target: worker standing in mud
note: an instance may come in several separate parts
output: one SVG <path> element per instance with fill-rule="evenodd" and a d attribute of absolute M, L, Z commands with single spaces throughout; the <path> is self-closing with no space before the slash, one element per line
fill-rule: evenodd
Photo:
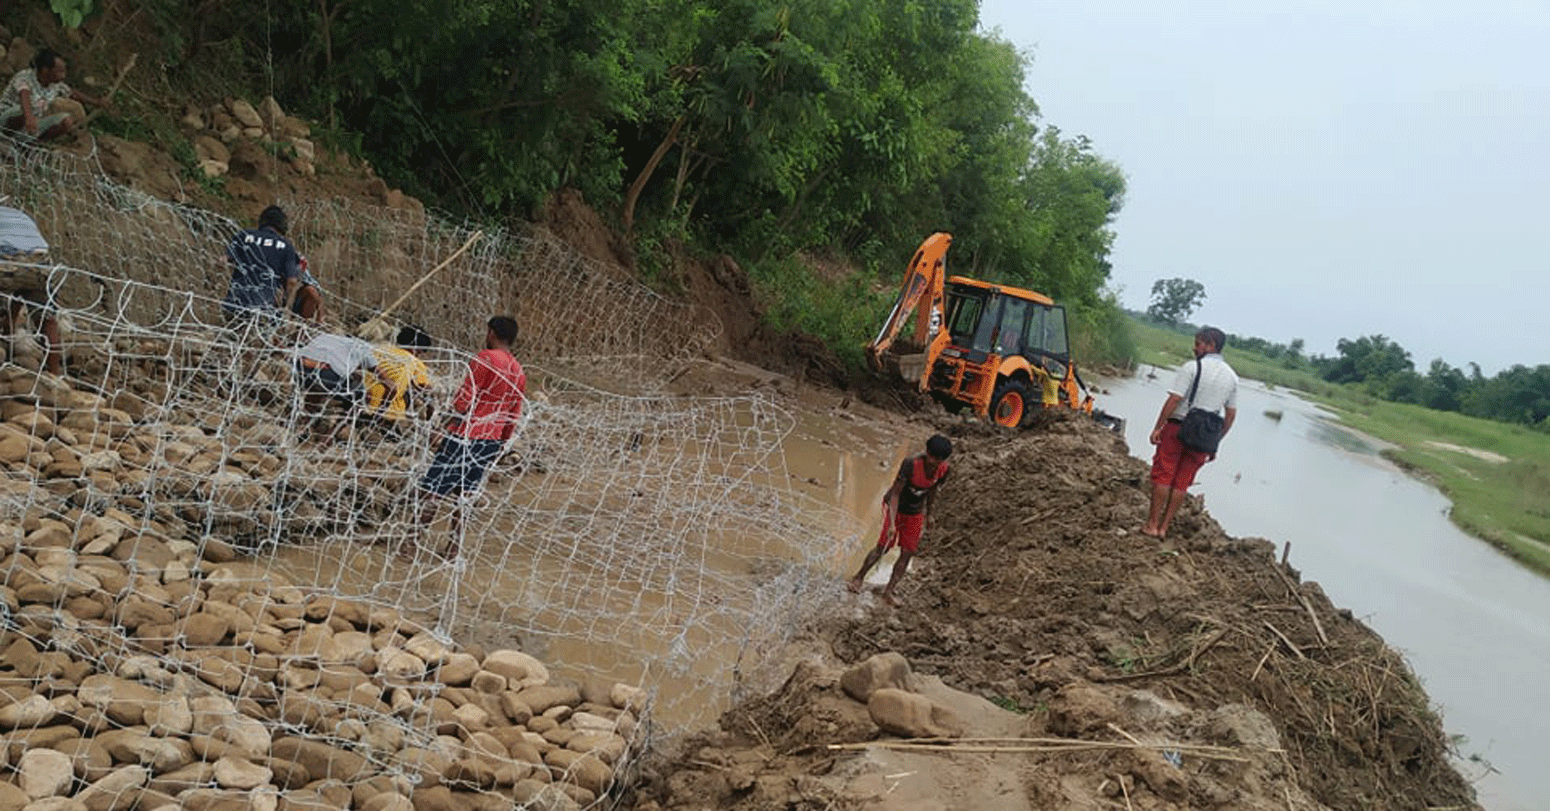
<path fill-rule="evenodd" d="M 935 494 L 950 470 L 947 461 L 953 450 L 951 441 L 940 433 L 927 440 L 925 453 L 904 460 L 883 500 L 883 527 L 876 545 L 867 555 L 860 568 L 846 585 L 851 592 L 859 593 L 867 575 L 889 549 L 897 545 L 900 551 L 888 582 L 881 592 L 882 599 L 890 605 L 896 605 L 895 589 L 906 573 L 911 560 L 916 553 Z"/>
<path fill-rule="evenodd" d="M 526 377 L 521 365 L 511 353 L 518 334 L 518 324 L 512 317 L 496 316 L 488 320 L 485 347 L 470 362 L 470 367 L 455 396 L 452 407 L 456 414 L 442 437 L 433 462 L 419 484 L 421 499 L 418 504 L 415 533 L 410 545 L 400 549 L 400 556 L 409 557 L 420 547 L 420 533 L 434 520 L 438 500 L 454 498 L 452 540 L 444 552 L 445 558 L 457 556 L 462 525 L 462 496 L 478 488 L 516 430 L 526 398 Z"/>
<path fill-rule="evenodd" d="M 1159 539 L 1164 538 L 1199 469 L 1207 462 L 1215 459 L 1217 453 L 1197 450 L 1185 446 L 1178 435 L 1185 416 L 1192 408 L 1222 413 L 1222 426 L 1217 436 L 1218 442 L 1230 430 L 1236 415 L 1237 375 L 1221 356 L 1227 338 L 1221 329 L 1207 326 L 1196 332 L 1193 349 L 1196 362 L 1183 365 L 1178 372 L 1150 436 L 1151 443 L 1156 446 L 1150 477 L 1152 483 L 1149 516 L 1140 533 Z"/>

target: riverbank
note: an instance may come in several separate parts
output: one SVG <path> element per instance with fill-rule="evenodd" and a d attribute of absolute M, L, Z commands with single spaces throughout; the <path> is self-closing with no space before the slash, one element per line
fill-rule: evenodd
<path fill-rule="evenodd" d="M 887 608 L 874 595 L 848 596 L 836 576 L 832 590 L 839 603 L 813 633 L 811 651 L 780 691 L 733 708 L 716 731 L 693 736 L 645 770 L 635 808 L 960 808 L 1175 809 L 1474 808 L 1473 791 L 1448 762 L 1449 742 L 1419 682 L 1396 650 L 1279 559 L 1271 541 L 1229 537 L 1195 498 L 1186 505 L 1168 542 L 1161 544 L 1136 532 L 1146 513 L 1146 467 L 1114 436 L 1088 420 L 1062 415 L 1040 430 L 1014 433 L 944 417 L 932 427 L 954 436 L 954 481 L 942 493 L 917 565 L 903 585 L 901 608 Z M 880 654 L 897 654 L 909 661 L 917 694 L 949 709 L 961 737 L 919 745 L 879 731 L 879 714 L 857 699 L 847 669 Z M 943 699 L 936 683 L 929 676 L 973 696 Z"/>
<path fill-rule="evenodd" d="M 1349 387 L 1332 384 L 1268 358 L 1228 345 L 1227 357 L 1241 376 L 1271 385 L 1297 390 L 1329 409 L 1333 419 L 1396 446 L 1383 454 L 1416 476 L 1433 484 L 1454 503 L 1449 518 L 1464 531 L 1489 543 L 1540 574 L 1550 575 L 1550 511 L 1543 494 L 1550 491 L 1550 435 L 1519 426 L 1380 400 Z M 1188 359 L 1188 337 L 1132 320 L 1143 363 L 1174 369 Z"/>

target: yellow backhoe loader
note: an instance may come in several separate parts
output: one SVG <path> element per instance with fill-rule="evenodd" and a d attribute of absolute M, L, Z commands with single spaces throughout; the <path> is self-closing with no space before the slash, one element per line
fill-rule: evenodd
<path fill-rule="evenodd" d="M 866 349 L 870 364 L 878 371 L 893 370 L 912 380 L 953 414 L 967 408 L 977 415 L 1003 426 L 1022 426 L 1036 407 L 1065 407 L 1089 414 L 1111 429 L 1121 430 L 1123 421 L 1094 409 L 1094 403 L 1072 361 L 1064 309 L 1046 296 L 1033 291 L 946 274 L 946 254 L 953 236 L 938 232 L 926 239 L 914 254 L 887 322 Z M 914 331 L 907 339 L 899 336 L 913 316 Z"/>

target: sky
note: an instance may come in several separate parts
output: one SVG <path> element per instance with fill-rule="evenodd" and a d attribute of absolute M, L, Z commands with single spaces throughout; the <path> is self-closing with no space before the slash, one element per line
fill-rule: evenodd
<path fill-rule="evenodd" d="M 1161 0 L 981 0 L 981 26 L 1030 56 L 1026 83 L 1046 125 L 1091 137 L 1098 153 L 1122 167 L 1129 187 L 1117 221 L 1111 284 L 1129 309 L 1146 309 L 1155 279 L 1181 277 L 1202 282 L 1208 299 L 1190 320 L 1282 343 L 1301 337 L 1309 354 L 1335 355 L 1337 339 L 1382 334 L 1405 347 L 1423 374 L 1435 357 L 1461 368 L 1474 361 L 1490 376 L 1514 364 L 1550 364 L 1550 44 L 1550 0 L 1267 0 L 1251 3 Z"/>

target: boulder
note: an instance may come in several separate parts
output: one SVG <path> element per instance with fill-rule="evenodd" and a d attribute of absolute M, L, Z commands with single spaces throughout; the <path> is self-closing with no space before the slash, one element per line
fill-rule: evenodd
<path fill-rule="evenodd" d="M 535 658 L 520 651 L 507 649 L 492 652 L 486 656 L 482 666 L 484 670 L 507 677 L 513 689 L 520 689 L 531 686 L 546 684 L 549 678 L 548 669 Z"/>
<path fill-rule="evenodd" d="M 858 701 L 866 703 L 874 691 L 881 688 L 888 688 L 907 691 L 911 689 L 911 671 L 907 660 L 899 653 L 891 651 L 877 654 L 851 667 L 841 676 L 840 685 L 847 694 Z"/>
<path fill-rule="evenodd" d="M 542 714 L 556 706 L 574 706 L 580 703 L 579 689 L 571 686 L 551 685 L 540 685 L 526 688 L 517 692 L 515 699 L 528 707 L 533 713 Z"/>
<path fill-rule="evenodd" d="M 923 737 L 957 737 L 962 735 L 962 725 L 949 710 L 918 694 L 893 688 L 880 688 L 873 691 L 868 701 L 868 711 L 874 723 L 885 732 L 902 737 L 916 738 Z"/>
<path fill-rule="evenodd" d="M 94 674 L 86 678 L 80 685 L 76 694 L 83 705 L 103 710 L 114 722 L 127 726 L 140 725 L 144 720 L 144 714 L 148 709 L 160 706 L 164 700 L 162 694 L 153 688 L 108 674 Z"/>
<path fill-rule="evenodd" d="M 135 764 L 123 766 L 106 774 L 90 784 L 73 798 L 82 803 L 88 811 L 121 811 L 133 807 L 137 794 L 136 790 L 145 786 L 150 778 L 150 771 L 143 766 Z"/>
<path fill-rule="evenodd" d="M 214 778 L 221 787 L 231 789 L 250 790 L 270 783 L 273 778 L 273 771 L 268 767 L 254 763 L 248 760 L 228 756 L 220 758 L 214 765 Z"/>
<path fill-rule="evenodd" d="M 435 672 L 435 676 L 438 681 L 449 686 L 464 686 L 469 685 L 474 676 L 480 672 L 480 665 L 477 658 L 469 654 L 461 652 L 450 652 L 440 663 Z"/>
<path fill-rule="evenodd" d="M 349 782 L 358 779 L 367 773 L 370 765 L 368 761 L 359 754 L 318 741 L 294 737 L 283 737 L 275 739 L 272 745 L 272 752 L 277 757 L 299 763 L 315 779 L 331 778 Z"/>
<path fill-rule="evenodd" d="M 263 126 L 263 119 L 253 105 L 243 99 L 234 99 L 227 105 L 231 114 L 240 125 L 250 128 Z"/>
<path fill-rule="evenodd" d="M 23 753 L 17 766 L 18 783 L 27 796 L 35 800 L 65 794 L 75 777 L 70 758 L 63 753 L 52 749 L 34 748 Z"/>

